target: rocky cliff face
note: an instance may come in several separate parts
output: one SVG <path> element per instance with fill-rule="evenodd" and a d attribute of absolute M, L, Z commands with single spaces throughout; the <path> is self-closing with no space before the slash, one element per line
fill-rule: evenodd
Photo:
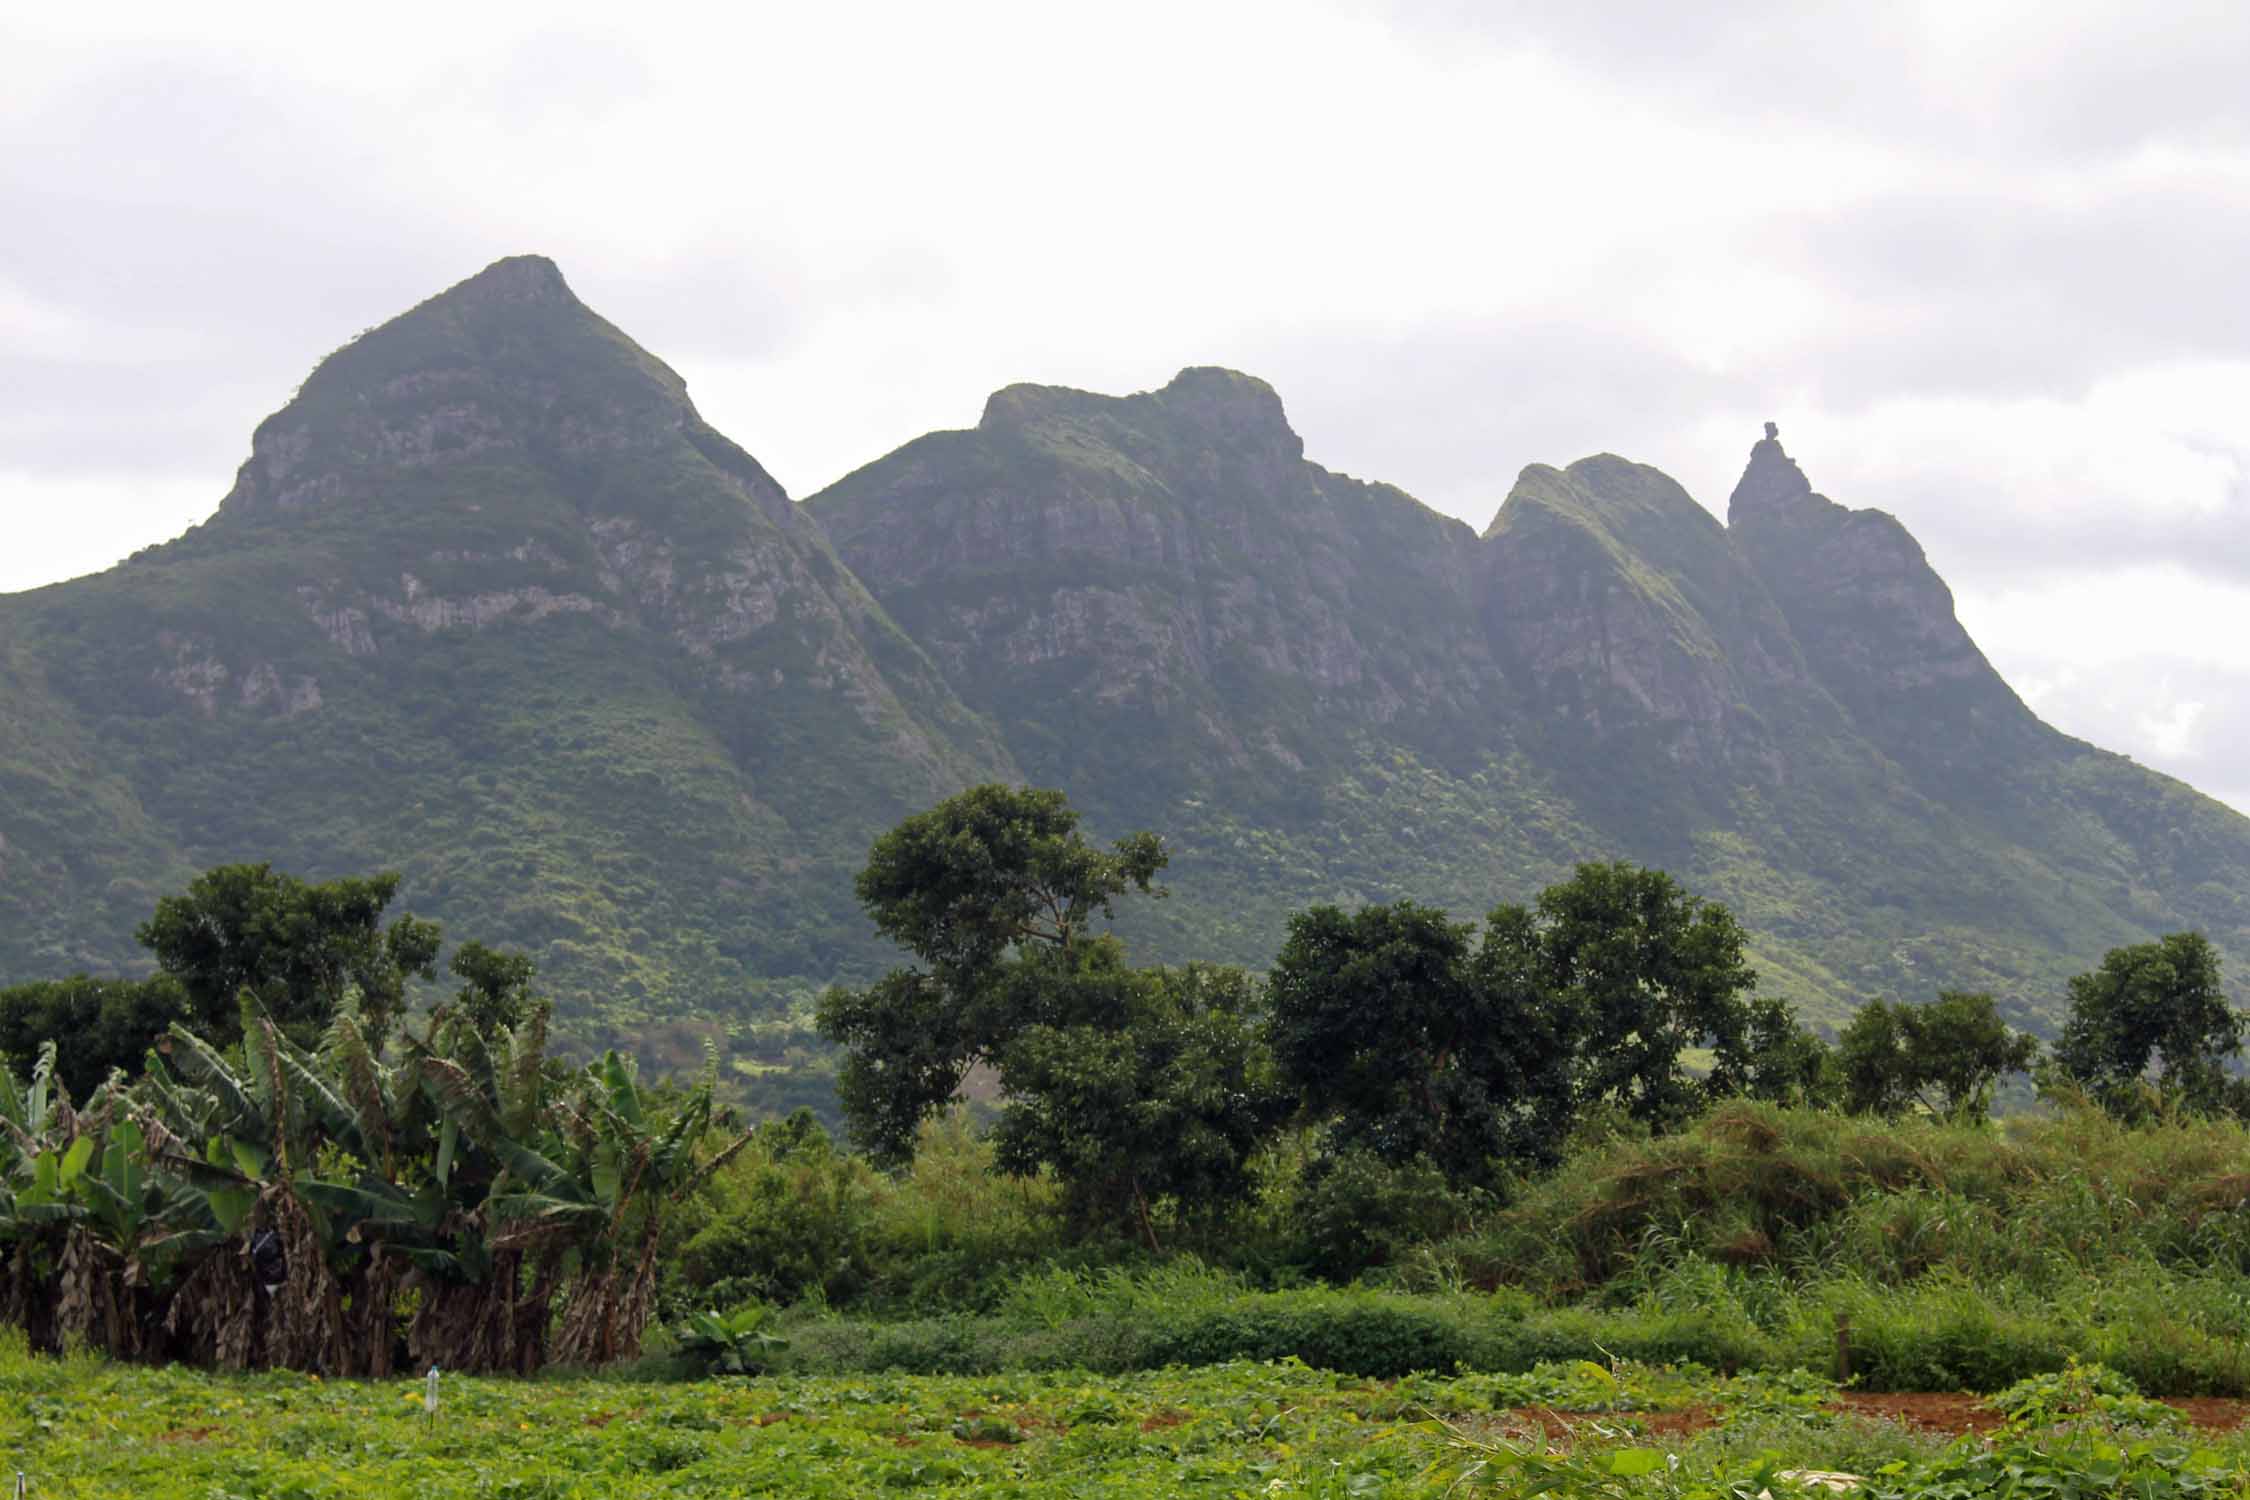
<path fill-rule="evenodd" d="M 109 574 L 5 602 L 0 629 L 106 742 L 107 762 L 175 836 L 171 869 L 265 858 L 311 873 L 385 866 L 408 872 L 401 899 L 471 935 L 516 932 L 559 991 L 618 1016 L 695 1011 L 781 975 L 819 982 L 870 943 L 843 926 L 836 894 L 876 830 L 970 781 L 1014 774 L 1004 748 L 837 558 L 818 525 L 742 450 L 703 423 L 675 374 L 581 304 L 549 261 L 504 261 L 337 351 L 254 436 L 252 453 L 211 522 Z M 62 955 L 21 926 L 0 951 L 7 972 L 41 972 Z M 12 902 L 49 911 L 86 899 L 83 881 L 10 893 Z"/>
<path fill-rule="evenodd" d="M 1784 771 L 1777 735 L 1808 712 L 1819 719 L 1829 706 L 1813 686 L 1778 607 L 1713 518 L 1675 482 L 1654 469 L 1605 454 L 1557 470 L 1541 464 L 1526 469 L 1483 538 L 1480 550 L 1483 614 L 1490 639 L 1528 700 L 1555 722 L 1556 733 L 1592 742 L 1637 733 L 1676 762 L 1730 765 L 1740 773 L 1776 777 Z"/>
<path fill-rule="evenodd" d="M 1142 909 L 1133 935 L 1157 956 L 1267 962 L 1290 912 L 1317 901 L 1423 900 L 1473 916 L 1603 856 L 1660 864 L 1745 918 L 1770 989 L 1833 1021 L 1858 999 L 1989 987 L 2031 1020 L 2059 1005 L 2061 978 L 2115 944 L 2190 924 L 2250 956 L 2250 820 L 2037 722 L 1961 631 L 1945 586 L 1897 522 L 1821 499 L 1773 439 L 1755 446 L 1724 528 L 1659 471 L 1609 455 L 1526 470 L 1482 537 L 1403 494 L 1318 467 L 1263 381 L 1207 368 L 1124 398 L 1024 384 L 994 393 L 975 429 L 923 436 L 800 505 L 696 413 L 676 375 L 578 302 L 550 262 L 505 261 L 336 352 L 267 424 L 214 519 L 104 575 L 0 601 L 0 980 L 134 962 L 129 928 L 163 890 L 217 861 L 264 858 L 309 875 L 398 867 L 407 904 L 469 936 L 531 949 L 581 1045 L 618 1039 L 677 1062 L 723 1023 L 770 1083 L 814 985 L 885 962 L 850 894 L 850 874 L 881 827 L 974 779 L 1061 785 L 1101 834 L 1151 826 L 1173 842 L 1172 900 Z"/>
<path fill-rule="evenodd" d="M 1286 775 L 1332 757 L 1338 733 L 1388 726 L 1464 739 L 1487 724 L 1499 674 L 1476 621 L 1470 532 L 1391 488 L 1358 483 L 1308 463 L 1271 387 L 1233 372 L 1191 368 L 1158 391 L 1120 399 L 1045 387 L 1015 386 L 992 395 L 977 429 L 922 438 L 807 501 L 855 573 L 946 670 L 965 696 L 1005 726 L 1026 768 L 1066 781 L 1091 734 L 1112 750 L 1147 758 L 1150 776 L 1204 784 L 1214 761 L 1249 776 Z"/>
<path fill-rule="evenodd" d="M 1850 712 L 1859 729 L 1894 757 L 1935 770 L 1996 765 L 2006 756 L 2051 744 L 2052 737 L 2000 678 L 1957 620 L 1951 593 L 1907 530 L 1884 511 L 1847 509 L 1816 493 L 1775 437 L 1759 440 L 1729 502 L 1729 534 L 1779 604 L 1819 679 Z"/>

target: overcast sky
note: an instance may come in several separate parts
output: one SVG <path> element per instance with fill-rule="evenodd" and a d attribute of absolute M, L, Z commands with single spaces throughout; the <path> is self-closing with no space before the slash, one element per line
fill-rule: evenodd
<path fill-rule="evenodd" d="M 1765 418 L 1827 495 L 1897 513 L 1922 541 L 1989 656 L 2051 722 L 2250 805 L 2250 3 L 1903 3 L 1280 3 L 616 5 L 13 7 L 0 24 L 0 591 L 89 572 L 209 514 L 266 415 L 327 349 L 509 252 L 553 255 L 582 297 L 684 373 L 703 412 L 802 496 L 924 430 L 972 424 L 989 389 L 1018 380 L 1142 390 L 1190 363 L 1226 363 L 1272 380 L 1316 461 L 1400 486 L 1482 528 L 1522 465 L 1609 450 L 1667 469 L 1718 512 Z"/>

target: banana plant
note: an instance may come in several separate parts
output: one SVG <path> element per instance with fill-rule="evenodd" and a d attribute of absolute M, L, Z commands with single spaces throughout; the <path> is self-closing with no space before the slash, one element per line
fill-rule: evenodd
<path fill-rule="evenodd" d="M 749 1143 L 748 1132 L 704 1162 L 697 1155 L 712 1125 L 717 1056 L 708 1047 L 705 1074 L 660 1129 L 652 1118 L 630 1068 L 612 1049 L 582 1077 L 577 1098 L 561 1110 L 575 1158 L 605 1218 L 597 1252 L 570 1288 L 558 1337 L 558 1357 L 570 1362 L 598 1364 L 636 1353 L 653 1308 L 656 1258 L 666 1212 Z"/>
<path fill-rule="evenodd" d="M 93 1141 L 78 1135 L 76 1117 L 56 1073 L 56 1046 L 51 1040 L 41 1047 L 27 1080 L 18 1080 L 10 1069 L 0 1065 L 0 1262 L 6 1273 L 0 1284 L 0 1318 L 26 1329 L 35 1347 L 52 1350 L 60 1346 L 57 1287 L 71 1226 L 85 1215 L 70 1186 L 92 1157 Z"/>

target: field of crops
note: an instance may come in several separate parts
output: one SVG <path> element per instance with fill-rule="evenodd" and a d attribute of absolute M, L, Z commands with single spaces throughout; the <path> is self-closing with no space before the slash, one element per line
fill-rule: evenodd
<path fill-rule="evenodd" d="M 1523 1373 L 1373 1382 L 1288 1364 L 1243 1364 L 1115 1377 L 793 1377 L 670 1383 L 442 1378 L 434 1413 L 420 1381 L 328 1382 L 303 1374 L 232 1376 L 0 1355 L 0 1462 L 25 1472 L 36 1500 L 122 1495 L 158 1500 L 320 1500 L 330 1497 L 447 1497 L 864 1496 L 886 1493 L 1125 1496 L 1431 1497 L 1452 1494 L 1714 1497 L 1815 1492 L 1805 1471 L 1848 1471 L 1876 1498 L 1991 1494 L 2188 1496 L 2249 1493 L 2250 1449 L 2237 1434 L 2242 1403 L 2199 1402 L 2191 1412 L 2146 1401 L 2102 1373 L 2046 1376 L 1990 1401 L 1844 1397 L 1813 1375 L 1717 1378 L 1699 1372 L 1569 1365 Z"/>

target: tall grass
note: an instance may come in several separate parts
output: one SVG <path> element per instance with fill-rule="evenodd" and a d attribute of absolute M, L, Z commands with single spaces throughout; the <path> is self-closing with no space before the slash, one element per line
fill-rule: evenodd
<path fill-rule="evenodd" d="M 2005 1282 L 2055 1288 L 2084 1273 L 2144 1260 L 2173 1270 L 2250 1270 L 2250 1132 L 2232 1121 L 2202 1121 L 2129 1129 L 2091 1111 L 1982 1127 L 1930 1121 L 1881 1122 L 1744 1102 L 1725 1105 L 1688 1132 L 1658 1140 L 1611 1142 L 1527 1190 L 1507 1209 L 1441 1248 L 1478 1284 L 1523 1286 L 1546 1300 L 1631 1298 L 1668 1265 L 1693 1258 L 1807 1279 L 1848 1271 L 1894 1287 L 1947 1268 L 1980 1285 Z"/>

